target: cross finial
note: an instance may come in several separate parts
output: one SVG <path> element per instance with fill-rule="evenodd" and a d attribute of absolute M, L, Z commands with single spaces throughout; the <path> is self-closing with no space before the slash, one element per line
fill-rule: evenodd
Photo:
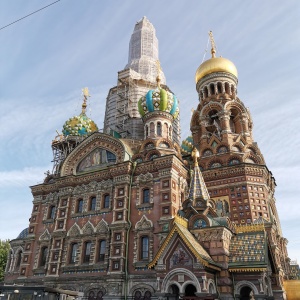
<path fill-rule="evenodd" d="M 194 162 L 194 167 L 197 166 L 198 166 L 198 159 L 200 156 L 198 150 L 197 151 L 196 147 L 194 147 L 191 154 L 192 157 Z"/>
<path fill-rule="evenodd" d="M 90 97 L 89 91 L 87 87 L 86 87 L 82 89 L 83 99 L 82 109 L 82 113 L 85 113 L 87 105 L 87 98 Z"/>
<path fill-rule="evenodd" d="M 212 58 L 215 58 L 216 57 L 215 53 L 216 55 L 216 47 L 212 31 L 209 31 L 209 35 L 211 44 L 211 50 Z"/>
<path fill-rule="evenodd" d="M 157 75 L 156 79 L 157 83 L 157 87 L 160 88 L 160 83 L 161 79 L 160 76 L 161 68 L 160 61 L 158 60 L 156 61 L 157 69 Z"/>

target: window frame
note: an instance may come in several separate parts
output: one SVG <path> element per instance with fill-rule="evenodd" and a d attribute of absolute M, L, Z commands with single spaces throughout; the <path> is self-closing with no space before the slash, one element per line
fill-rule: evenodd
<path fill-rule="evenodd" d="M 84 244 L 83 262 L 84 263 L 88 263 L 90 262 L 91 254 L 92 242 L 90 241 L 85 241 Z"/>
<path fill-rule="evenodd" d="M 110 194 L 104 194 L 103 199 L 103 206 L 101 206 L 105 209 L 108 209 L 110 206 Z"/>
<path fill-rule="evenodd" d="M 81 198 L 77 200 L 76 207 L 76 213 L 82 213 L 83 211 L 83 199 Z"/>
<path fill-rule="evenodd" d="M 141 236 L 140 241 L 140 259 L 143 260 L 149 260 L 149 236 L 145 235 L 143 236 Z"/>
<path fill-rule="evenodd" d="M 104 239 L 100 240 L 99 239 L 98 245 L 99 249 L 98 247 L 98 257 L 97 261 L 99 262 L 103 262 L 105 261 L 106 247 L 106 240 Z"/>
<path fill-rule="evenodd" d="M 96 196 L 91 196 L 93 197 L 90 197 L 89 207 L 89 211 L 96 211 L 97 201 L 97 200 Z"/>
<path fill-rule="evenodd" d="M 150 189 L 148 188 L 144 188 L 142 191 L 142 204 L 149 204 L 150 202 Z M 145 194 L 148 193 L 147 195 Z"/>
<path fill-rule="evenodd" d="M 71 244 L 70 254 L 69 261 L 70 264 L 75 264 L 76 262 L 78 250 L 78 246 L 79 246 L 77 242 L 75 242 Z"/>

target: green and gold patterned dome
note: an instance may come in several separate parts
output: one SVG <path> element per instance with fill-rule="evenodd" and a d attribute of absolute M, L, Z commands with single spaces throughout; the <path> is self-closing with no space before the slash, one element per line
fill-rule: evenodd
<path fill-rule="evenodd" d="M 187 137 L 184 141 L 183 139 L 181 146 L 181 151 L 182 155 L 187 155 L 191 154 L 192 150 L 193 150 L 194 144 L 192 136 Z"/>
<path fill-rule="evenodd" d="M 82 105 L 82 111 L 80 115 L 68 119 L 63 126 L 63 131 L 62 131 L 64 136 L 83 136 L 98 131 L 98 127 L 94 121 L 87 117 L 85 113 L 87 104 L 86 105 L 87 97 L 89 96 L 87 88 L 86 87 L 83 91 L 84 97 L 84 101 Z"/>

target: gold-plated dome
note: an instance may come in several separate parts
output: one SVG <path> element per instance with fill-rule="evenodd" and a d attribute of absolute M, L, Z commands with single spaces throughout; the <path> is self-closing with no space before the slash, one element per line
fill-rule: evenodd
<path fill-rule="evenodd" d="M 216 57 L 216 48 L 213 36 L 212 31 L 209 32 L 209 36 L 211 43 L 211 50 L 212 58 L 202 63 L 198 68 L 195 75 L 195 79 L 196 83 L 202 78 L 207 75 L 212 73 L 219 72 L 226 72 L 231 74 L 238 78 L 238 73 L 236 68 L 234 64 L 229 60 L 225 58 L 221 57 Z"/>
<path fill-rule="evenodd" d="M 221 57 L 212 57 L 212 58 L 202 63 L 198 68 L 195 75 L 195 79 L 196 83 L 202 78 L 207 75 L 212 73 L 219 72 L 226 72 L 238 77 L 238 73 L 236 68 L 234 64 L 229 60 L 225 58 Z"/>

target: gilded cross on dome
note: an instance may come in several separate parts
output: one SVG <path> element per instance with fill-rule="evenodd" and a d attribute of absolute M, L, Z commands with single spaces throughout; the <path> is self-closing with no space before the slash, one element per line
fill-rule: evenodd
<path fill-rule="evenodd" d="M 159 60 L 156 61 L 157 71 L 157 75 L 156 79 L 157 83 L 157 87 L 160 88 L 160 82 L 161 81 L 160 74 L 161 70 L 162 72 L 160 62 Z"/>
<path fill-rule="evenodd" d="M 194 166 L 198 166 L 198 158 L 200 157 L 199 152 L 196 148 L 197 147 L 194 147 L 191 154 L 192 157 L 194 162 Z"/>
<path fill-rule="evenodd" d="M 86 102 L 87 102 L 87 98 L 90 97 L 89 91 L 87 87 L 86 87 L 82 89 L 83 97 L 84 97 L 82 107 L 82 113 L 85 113 L 87 105 Z"/>

